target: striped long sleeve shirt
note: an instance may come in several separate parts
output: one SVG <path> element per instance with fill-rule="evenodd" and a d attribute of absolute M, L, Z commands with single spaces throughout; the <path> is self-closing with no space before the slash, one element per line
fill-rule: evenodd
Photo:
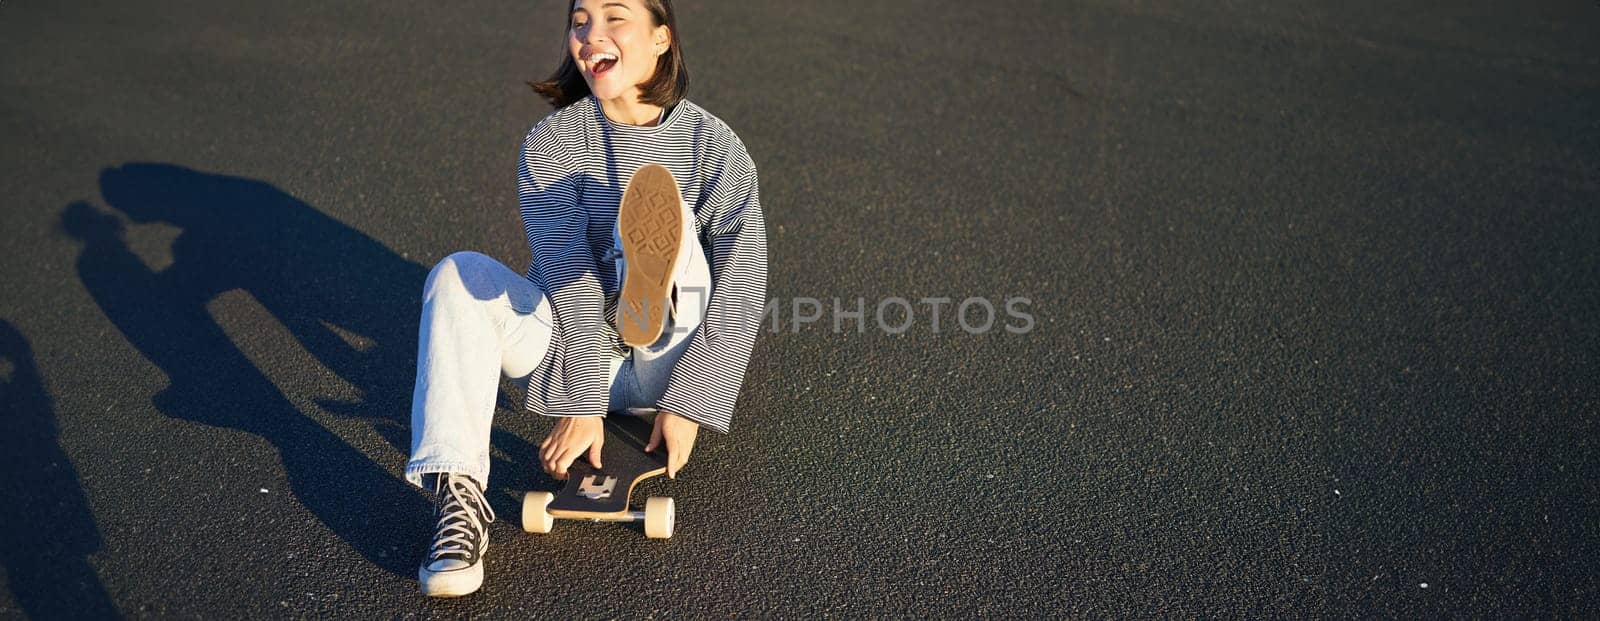
<path fill-rule="evenodd" d="M 532 128 L 524 140 L 518 172 L 519 210 L 533 258 L 525 276 L 549 296 L 556 329 L 546 356 L 529 378 L 526 408 L 545 415 L 589 416 L 605 414 L 607 357 L 627 354 L 614 327 L 619 282 L 607 252 L 613 247 L 613 230 L 623 190 L 635 170 L 649 162 L 664 166 L 673 174 L 692 213 L 695 232 L 710 266 L 712 288 L 705 316 L 673 371 L 656 408 L 678 414 L 719 432 L 727 433 L 765 305 L 767 247 L 756 170 L 741 140 L 719 119 L 686 99 L 672 108 L 658 126 L 642 127 L 611 123 L 591 95 L 554 112 Z"/>

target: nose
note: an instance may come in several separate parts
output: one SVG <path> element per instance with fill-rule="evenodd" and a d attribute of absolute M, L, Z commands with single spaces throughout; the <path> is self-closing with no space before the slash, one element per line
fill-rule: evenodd
<path fill-rule="evenodd" d="M 603 30 L 597 27 L 596 23 L 591 22 L 578 29 L 577 36 L 581 43 L 590 44 L 607 39 Z"/>

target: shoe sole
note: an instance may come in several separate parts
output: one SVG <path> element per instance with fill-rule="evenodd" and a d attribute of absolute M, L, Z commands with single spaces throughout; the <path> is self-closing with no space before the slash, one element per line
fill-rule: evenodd
<path fill-rule="evenodd" d="M 469 595 L 480 589 L 484 580 L 484 567 L 488 546 L 486 540 L 477 564 L 467 568 L 436 573 L 427 570 L 426 564 L 419 568 L 419 585 L 424 596 L 436 598 L 454 598 Z"/>
<path fill-rule="evenodd" d="M 661 165 L 649 164 L 640 168 L 630 179 L 619 207 L 618 224 L 626 269 L 620 295 L 617 321 L 621 340 L 629 346 L 642 347 L 654 344 L 664 330 L 673 275 L 677 267 L 683 235 L 683 218 L 679 188 L 671 173 Z"/>

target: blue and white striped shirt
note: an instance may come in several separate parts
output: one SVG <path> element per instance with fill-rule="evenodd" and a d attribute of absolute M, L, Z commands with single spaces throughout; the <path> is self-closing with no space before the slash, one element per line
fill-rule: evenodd
<path fill-rule="evenodd" d="M 687 100 L 678 103 L 657 126 L 643 127 L 611 123 L 592 96 L 556 111 L 533 127 L 524 141 L 518 175 L 520 213 L 533 256 L 526 276 L 549 295 L 556 330 L 548 353 L 529 379 L 526 408 L 542 414 L 565 416 L 603 415 L 607 406 L 606 351 L 622 356 L 625 351 L 614 327 L 619 282 L 605 255 L 613 247 L 613 229 L 622 193 L 633 172 L 649 162 L 665 166 L 677 180 L 711 270 L 712 290 L 705 316 L 671 375 L 657 408 L 679 414 L 715 431 L 727 433 L 765 305 L 767 247 L 756 170 L 742 142 L 724 122 Z"/>

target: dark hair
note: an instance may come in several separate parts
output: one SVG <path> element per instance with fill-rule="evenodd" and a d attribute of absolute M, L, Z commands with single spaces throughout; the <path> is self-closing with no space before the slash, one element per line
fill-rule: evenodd
<path fill-rule="evenodd" d="M 686 97 L 688 85 L 688 73 L 682 50 L 682 40 L 676 24 L 674 11 L 670 0 L 642 0 L 652 18 L 652 27 L 666 25 L 672 38 L 668 52 L 660 55 L 652 79 L 641 85 L 640 102 L 663 107 L 671 107 Z M 565 44 L 566 36 L 570 36 L 570 3 L 569 18 L 564 27 L 562 59 L 555 73 L 543 82 L 526 82 L 539 94 L 549 100 L 553 107 L 560 109 L 590 95 L 590 90 Z"/>

